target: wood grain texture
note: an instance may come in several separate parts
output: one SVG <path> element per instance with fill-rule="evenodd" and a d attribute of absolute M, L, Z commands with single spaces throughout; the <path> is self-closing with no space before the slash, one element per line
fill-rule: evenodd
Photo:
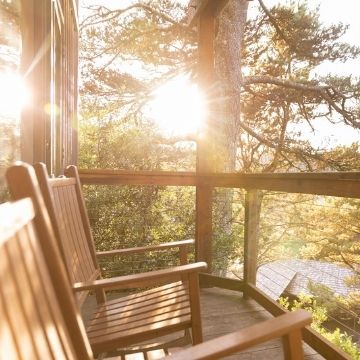
<path fill-rule="evenodd" d="M 81 359 L 88 360 L 92 359 L 90 348 L 74 342 L 63 315 L 63 310 L 50 277 L 42 250 L 35 223 L 35 212 L 30 199 L 24 199 L 12 204 L 1 204 L 0 209 L 0 349 L 0 359 L 24 360 L 31 359 Z M 74 320 L 78 314 L 73 307 L 73 314 Z M 82 340 L 87 342 L 86 338 Z"/>
<path fill-rule="evenodd" d="M 77 119 L 78 45 L 78 16 L 76 0 L 65 1 L 57 0 L 27 0 L 21 2 L 22 53 L 21 60 L 21 73 L 32 96 L 32 101 L 24 106 L 21 117 L 22 129 L 26 135 L 22 137 L 21 152 L 21 158 L 30 163 L 37 161 L 42 161 L 46 163 L 51 173 L 60 174 L 66 165 L 75 162 L 77 158 Z M 49 103 L 55 105 L 49 107 Z"/>
<path fill-rule="evenodd" d="M 202 1 L 197 5 L 201 8 L 198 19 L 198 70 L 199 84 L 207 104 L 213 104 L 211 92 L 215 80 L 214 59 L 215 19 L 214 10 L 215 4 L 220 2 L 206 1 Z M 212 224 L 213 188 L 209 185 L 203 184 L 198 182 L 196 185 L 196 216 L 195 221 L 196 251 L 195 253 L 197 261 L 205 261 L 208 265 L 208 272 L 211 273 L 212 263 Z M 197 141 L 196 162 L 196 174 L 201 175 L 213 172 L 214 168 L 211 134 L 213 129 L 213 121 L 211 108 L 204 120 L 202 135 Z"/>
<path fill-rule="evenodd" d="M 245 199 L 245 213 L 244 236 L 244 282 L 247 283 L 256 284 L 257 261 L 258 255 L 258 232 L 259 234 L 260 213 L 258 195 L 258 190 L 250 190 L 246 192 Z"/>
<path fill-rule="evenodd" d="M 298 360 L 304 358 L 303 354 L 301 338 L 301 329 L 305 326 L 311 323 L 311 315 L 307 312 L 303 310 L 298 311 L 282 315 L 282 316 L 260 323 L 239 331 L 228 334 L 195 346 L 165 358 L 167 359 L 178 360 L 182 359 L 193 360 L 203 360 L 218 359 L 253 346 L 266 341 L 283 336 L 287 337 L 290 335 L 291 352 L 287 352 L 285 358 L 288 360 Z M 292 334 L 298 334 L 294 337 Z"/>
<path fill-rule="evenodd" d="M 161 282 L 168 282 L 172 280 L 176 281 L 181 277 L 196 273 L 196 274 L 205 270 L 207 266 L 205 262 L 198 262 L 196 263 L 183 265 L 167 269 L 156 270 L 147 272 L 102 279 L 91 281 L 73 283 L 73 289 L 77 291 L 90 290 L 96 290 L 97 288 L 112 289 L 119 289 L 134 288 L 145 285 L 149 286 Z"/>
<path fill-rule="evenodd" d="M 216 173 L 212 174 L 199 174 L 188 172 L 156 172 L 151 171 L 145 172 L 100 169 L 92 170 L 79 170 L 81 180 L 84 184 L 123 185 L 148 185 L 171 186 L 195 186 L 200 185 L 204 186 L 234 188 L 257 189 L 277 191 L 281 192 L 298 193 L 356 198 L 360 198 L 360 172 L 341 172 L 319 173 L 288 173 L 266 174 L 244 174 L 240 173 L 232 174 L 231 173 L 225 174 Z"/>
<path fill-rule="evenodd" d="M 64 178 L 58 179 L 48 179 L 47 171 L 44 164 L 39 163 L 34 166 L 41 190 L 56 236 L 57 242 L 69 275 L 71 283 L 75 282 L 99 279 L 100 271 L 96 259 L 92 238 L 88 239 L 89 233 L 86 229 L 83 220 L 81 203 L 78 199 L 76 189 L 76 179 L 72 178 L 68 179 Z M 77 293 L 77 298 L 80 305 L 86 300 L 87 292 Z M 104 295 L 100 291 L 98 295 L 99 300 L 105 301 Z"/>
<path fill-rule="evenodd" d="M 17 200 L 29 197 L 32 200 L 35 212 L 35 217 L 33 222 L 35 226 L 39 247 L 34 254 L 41 252 L 45 261 L 46 268 L 41 269 L 41 273 L 47 273 L 52 284 L 57 284 L 54 287 L 55 296 L 61 310 L 68 331 L 73 344 L 76 344 L 75 349 L 80 359 L 87 359 L 92 353 L 86 335 L 84 325 L 79 315 L 79 311 L 71 288 L 69 285 L 69 280 L 68 273 L 62 259 L 48 213 L 43 200 L 34 170 L 31 166 L 24 164 L 18 164 L 8 169 L 6 175 L 9 190 L 13 199 Z"/>

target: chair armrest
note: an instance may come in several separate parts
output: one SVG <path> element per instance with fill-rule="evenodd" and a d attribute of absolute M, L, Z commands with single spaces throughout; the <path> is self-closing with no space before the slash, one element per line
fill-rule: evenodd
<path fill-rule="evenodd" d="M 218 359 L 266 341 L 288 335 L 294 332 L 300 332 L 302 328 L 311 323 L 311 314 L 304 310 L 297 310 L 297 311 L 284 314 L 277 317 L 240 330 L 205 342 L 175 353 L 164 358 L 164 360 L 181 360 L 185 359 L 190 360 L 203 360 Z"/>
<path fill-rule="evenodd" d="M 125 255 L 134 253 L 138 253 L 149 251 L 159 251 L 177 247 L 179 248 L 193 244 L 194 244 L 194 240 L 192 239 L 187 239 L 189 240 L 184 240 L 172 242 L 169 242 L 156 245 L 152 245 L 143 247 L 128 248 L 122 249 L 117 249 L 113 250 L 96 252 L 96 255 L 100 257 L 106 256 L 121 255 Z"/>
<path fill-rule="evenodd" d="M 181 280 L 183 276 L 196 274 L 206 269 L 207 265 L 204 261 L 191 264 L 183 265 L 167 269 L 158 270 L 142 273 L 97 280 L 86 282 L 81 282 L 73 284 L 73 290 L 78 291 L 104 289 L 108 290 L 112 289 L 129 288 L 134 288 L 148 286 L 157 283 L 163 283 L 177 280 Z"/>
<path fill-rule="evenodd" d="M 137 253 L 143 253 L 149 251 L 162 251 L 167 250 L 173 248 L 179 248 L 180 264 L 182 265 L 187 264 L 187 249 L 188 245 L 194 244 L 194 239 L 187 239 L 189 240 L 184 240 L 164 243 L 156 245 L 152 245 L 143 247 L 128 248 L 122 249 L 118 249 L 106 251 L 96 252 L 96 257 L 102 257 L 120 255 L 125 255 Z"/>

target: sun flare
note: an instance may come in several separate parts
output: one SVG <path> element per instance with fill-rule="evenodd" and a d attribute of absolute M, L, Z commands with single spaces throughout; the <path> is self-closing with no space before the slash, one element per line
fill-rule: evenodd
<path fill-rule="evenodd" d="M 206 109 L 204 99 L 198 87 L 189 81 L 188 77 L 184 76 L 180 76 L 173 79 L 156 89 L 153 93 L 153 99 L 150 104 L 150 116 L 154 122 L 158 125 L 159 129 L 167 135 L 176 136 L 191 134 L 195 134 L 199 132 L 203 124 L 206 113 Z"/>
<path fill-rule="evenodd" d="M 4 117 L 8 117 L 12 118 L 17 117 L 22 108 L 29 100 L 29 93 L 22 79 L 18 74 L 14 73 L 0 73 L 0 115 Z"/>

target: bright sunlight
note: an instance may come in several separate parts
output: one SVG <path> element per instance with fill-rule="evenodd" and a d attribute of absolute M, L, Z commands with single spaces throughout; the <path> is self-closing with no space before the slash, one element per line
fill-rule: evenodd
<path fill-rule="evenodd" d="M 206 108 L 203 96 L 196 85 L 190 82 L 187 76 L 178 76 L 156 89 L 153 93 L 153 99 L 150 103 L 149 113 L 151 118 L 166 135 L 174 136 L 178 136 L 198 133 L 202 127 L 206 113 Z"/>
<path fill-rule="evenodd" d="M 22 79 L 18 74 L 12 73 L 0 73 L 0 115 L 3 117 L 7 117 L 12 118 L 17 117 L 23 105 L 27 103 L 29 99 L 29 94 Z"/>

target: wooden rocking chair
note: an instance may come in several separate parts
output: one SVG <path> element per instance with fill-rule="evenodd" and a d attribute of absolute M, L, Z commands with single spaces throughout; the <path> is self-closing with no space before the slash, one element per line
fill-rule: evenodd
<path fill-rule="evenodd" d="M 129 347 L 133 346 L 138 353 L 138 343 L 156 340 L 162 336 L 185 330 L 185 334 L 188 341 L 190 328 L 193 345 L 202 342 L 202 333 L 200 311 L 198 273 L 206 269 L 206 263 L 197 263 L 178 266 L 172 268 L 107 279 L 101 279 L 89 223 L 77 175 L 73 167 L 72 170 L 75 177 L 69 178 L 48 179 L 45 167 L 39 163 L 36 168 L 41 190 L 64 263 L 67 269 L 69 280 L 77 294 L 77 298 L 80 306 L 84 301 L 88 291 L 95 291 L 98 304 L 87 327 L 88 338 L 94 353 L 121 354 L 132 351 Z M 39 185 L 30 166 L 24 164 L 9 168 L 6 175 L 9 189 L 14 199 L 29 197 L 39 202 Z M 155 285 L 158 287 L 113 300 L 106 300 L 104 290 L 139 288 L 148 288 Z M 175 340 L 162 344 L 146 345 L 145 349 L 184 345 L 184 337 L 177 334 Z M 181 257 L 184 263 L 184 248 L 188 243 L 176 245 L 182 246 Z M 161 249 L 173 246 L 173 244 L 167 244 L 158 247 Z"/>
<path fill-rule="evenodd" d="M 0 359 L 23 360 L 54 360 L 73 359 L 84 360 L 93 359 L 92 354 L 75 300 L 68 282 L 65 268 L 60 261 L 60 254 L 56 251 L 54 235 L 49 227 L 49 219 L 42 215 L 35 220 L 35 213 L 39 213 L 39 208 L 35 209 L 31 200 L 27 198 L 11 204 L 7 203 L 0 205 Z M 46 248 L 41 247 L 46 242 Z M 55 281 L 57 286 L 52 286 Z M 48 268 L 52 269 L 50 274 Z"/>
<path fill-rule="evenodd" d="M 33 204 L 30 199 L 24 199 L 12 204 L 7 203 L 0 206 L 0 359 L 23 360 L 41 360 L 45 359 L 56 360 L 92 360 L 93 356 L 75 300 L 68 282 L 68 275 L 61 259 L 49 219 L 41 198 Z M 285 360 L 303 360 L 303 352 L 301 340 L 301 328 L 310 323 L 311 319 L 307 312 L 300 310 L 279 317 L 178 352 L 165 358 L 171 360 L 203 360 L 218 359 L 251 346 L 280 336 L 284 337 Z"/>

